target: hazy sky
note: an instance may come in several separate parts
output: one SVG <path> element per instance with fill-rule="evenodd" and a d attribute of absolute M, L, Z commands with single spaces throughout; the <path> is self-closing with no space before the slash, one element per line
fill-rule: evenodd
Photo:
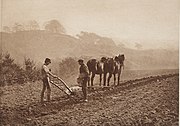
<path fill-rule="evenodd" d="M 164 48 L 169 47 L 173 48 L 178 47 L 179 23 L 179 0 L 1 0 L 1 9 L 2 13 L 1 17 L 2 25 L 12 26 L 16 22 L 24 23 L 30 20 L 35 20 L 42 26 L 44 22 L 53 19 L 59 20 L 61 24 L 66 28 L 67 34 L 75 35 L 83 31 L 93 32 L 104 36 L 111 37 L 117 42 L 123 42 L 127 45 L 134 46 L 133 44 L 136 42 L 143 44 L 144 47 L 154 48 L 155 46 Z"/>

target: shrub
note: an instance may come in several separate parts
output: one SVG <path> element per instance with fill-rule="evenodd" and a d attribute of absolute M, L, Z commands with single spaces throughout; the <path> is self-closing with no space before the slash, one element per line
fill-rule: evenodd
<path fill-rule="evenodd" d="M 24 70 L 18 65 L 14 63 L 14 59 L 11 57 L 9 53 L 6 54 L 2 55 L 1 55 L 0 70 L 1 68 L 0 78 L 0 82 L 1 86 L 17 83 L 24 83 L 26 80 L 26 78 Z"/>
<path fill-rule="evenodd" d="M 59 71 L 58 72 L 60 76 L 67 77 L 69 75 L 70 75 L 74 74 L 78 72 L 78 64 L 76 59 L 69 57 L 71 58 L 66 58 L 59 63 Z"/>
<path fill-rule="evenodd" d="M 24 63 L 25 61 L 25 72 L 27 76 L 28 80 L 28 81 L 32 81 L 33 82 L 40 79 L 40 70 L 37 69 L 35 65 L 34 61 L 29 58 L 25 58 Z"/>
<path fill-rule="evenodd" d="M 25 59 L 25 69 L 24 69 L 19 65 L 15 63 L 14 64 L 14 59 L 11 57 L 9 53 L 5 54 L 1 54 L 0 57 L 0 86 L 11 85 L 16 83 L 17 84 L 22 84 L 28 81 L 33 81 L 33 82 L 40 79 L 40 70 L 39 70 L 35 67 L 35 63 L 30 59 Z"/>

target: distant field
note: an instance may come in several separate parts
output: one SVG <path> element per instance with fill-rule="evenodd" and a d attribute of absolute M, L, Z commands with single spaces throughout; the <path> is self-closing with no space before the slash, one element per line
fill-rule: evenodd
<path fill-rule="evenodd" d="M 124 80 L 128 80 L 140 78 L 150 76 L 152 76 L 166 74 L 170 74 L 179 73 L 179 69 L 161 69 L 159 70 L 124 70 L 122 73 L 121 79 Z"/>
<path fill-rule="evenodd" d="M 162 75 L 166 74 L 170 74 L 179 73 L 179 69 L 167 69 L 151 70 L 128 70 L 124 69 L 122 72 L 121 77 L 121 81 L 136 79 L 150 76 Z M 95 80 L 96 83 L 99 83 L 99 75 L 96 75 Z M 114 80 L 113 78 L 114 78 L 112 75 L 111 82 L 115 81 Z"/>

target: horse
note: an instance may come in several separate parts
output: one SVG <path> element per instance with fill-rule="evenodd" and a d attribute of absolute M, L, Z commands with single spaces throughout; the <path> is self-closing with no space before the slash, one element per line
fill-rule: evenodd
<path fill-rule="evenodd" d="M 115 68 L 113 73 L 114 77 L 114 85 L 116 85 L 116 73 L 118 76 L 118 78 L 117 85 L 121 84 L 120 83 L 120 76 L 122 72 L 122 66 L 124 70 L 124 63 L 125 57 L 123 53 L 122 55 L 118 54 L 120 55 L 116 56 L 114 60 L 115 64 Z"/>
<path fill-rule="evenodd" d="M 91 74 L 90 80 L 88 80 L 88 86 L 93 86 L 94 84 L 93 85 L 94 78 L 96 74 L 100 75 L 100 84 L 99 85 L 101 86 L 102 79 L 102 75 L 104 71 L 104 61 L 107 59 L 104 57 L 102 57 L 100 61 L 98 61 L 95 59 L 90 59 L 87 63 L 88 68 L 89 72 L 90 76 Z"/>
<path fill-rule="evenodd" d="M 104 73 L 103 71 L 104 77 L 103 76 L 104 81 L 103 86 L 108 86 L 109 86 L 109 83 L 111 78 L 114 71 L 114 67 L 115 69 L 114 65 L 115 66 L 113 58 L 106 58 L 104 62 Z M 107 81 L 107 85 L 106 84 L 106 78 L 108 73 L 109 75 Z"/>
<path fill-rule="evenodd" d="M 114 76 L 114 85 L 116 85 L 116 74 L 118 74 L 118 80 L 117 82 L 119 86 L 120 82 L 120 77 L 122 70 L 122 66 L 124 69 L 124 62 L 125 58 L 124 54 L 120 55 L 120 53 L 117 57 L 116 55 L 114 59 L 112 58 L 107 58 L 104 63 L 104 86 L 106 86 L 106 79 L 108 72 L 109 74 L 107 81 L 107 86 L 109 86 L 110 80 L 113 74 Z"/>
<path fill-rule="evenodd" d="M 113 74 L 114 76 L 114 84 L 115 86 L 116 78 L 116 74 L 118 74 L 118 84 L 119 86 L 120 79 L 121 69 L 123 65 L 124 67 L 124 58 L 125 60 L 124 54 L 120 55 L 119 55 L 114 58 L 116 59 L 110 58 L 102 57 L 100 61 L 95 60 L 97 59 L 92 59 L 87 62 L 87 64 L 89 71 L 90 75 L 92 72 L 91 79 L 91 86 L 93 86 L 93 83 L 95 75 L 98 74 L 100 75 L 100 84 L 99 84 L 101 87 L 102 78 L 102 74 L 104 75 L 103 78 L 104 82 L 103 80 L 103 86 L 109 86 L 110 80 Z M 107 81 L 107 85 L 106 82 L 107 74 L 109 74 Z M 88 86 L 90 86 L 90 79 L 88 82 Z"/>

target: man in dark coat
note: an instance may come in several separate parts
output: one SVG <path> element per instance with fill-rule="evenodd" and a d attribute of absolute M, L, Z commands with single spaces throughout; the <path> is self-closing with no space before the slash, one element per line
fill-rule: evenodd
<path fill-rule="evenodd" d="M 79 79 L 83 80 L 81 81 L 83 94 L 84 96 L 84 101 L 87 102 L 88 101 L 87 98 L 87 83 L 89 78 L 89 74 L 88 67 L 84 64 L 82 59 L 78 60 L 78 62 L 80 66 L 79 70 L 80 74 L 79 75 Z"/>

